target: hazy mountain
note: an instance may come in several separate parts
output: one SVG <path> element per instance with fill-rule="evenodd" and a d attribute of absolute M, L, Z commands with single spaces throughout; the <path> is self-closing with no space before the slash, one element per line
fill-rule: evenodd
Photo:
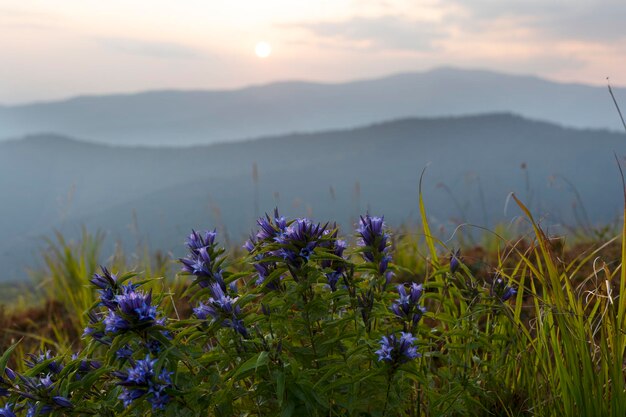
<path fill-rule="evenodd" d="M 159 91 L 134 94 L 77 97 L 69 100 L 16 106 L 0 107 L 0 139 L 42 132 L 53 132 L 113 145 L 172 145 L 207 144 L 268 135 L 352 127 L 375 122 L 406 117 L 432 117 L 500 112 L 512 112 L 526 117 L 574 127 L 617 129 L 621 127 L 606 88 L 550 82 L 536 77 L 508 75 L 485 71 L 442 68 L 426 72 L 401 74 L 383 78 L 335 84 L 299 82 L 283 82 L 234 90 L 212 91 Z M 626 103 L 626 89 L 616 89 L 616 95 Z"/>
<path fill-rule="evenodd" d="M 337 220 L 350 231 L 359 213 L 385 214 L 390 225 L 417 221 L 417 187 L 420 171 L 429 164 L 424 185 L 427 207 L 435 229 L 447 236 L 460 220 L 490 226 L 520 213 L 513 206 L 503 213 L 508 192 L 515 191 L 549 226 L 561 222 L 608 222 L 620 215 L 622 199 L 619 176 L 612 152 L 625 154 L 625 135 L 595 130 L 576 130 L 505 114 L 468 117 L 432 119 L 405 119 L 352 129 L 309 134 L 295 134 L 237 143 L 179 148 L 114 147 L 92 144 L 53 135 L 41 135 L 0 143 L 0 267 L 4 278 L 14 277 L 23 266 L 32 264 L 43 237 L 55 228 L 71 236 L 84 224 L 92 231 L 104 229 L 112 242 L 118 239 L 132 246 L 138 238 L 154 247 L 183 254 L 182 242 L 191 228 L 203 229 L 217 227 L 226 230 L 232 242 L 239 244 L 254 226 L 257 192 L 259 212 L 269 211 L 277 204 L 287 216 L 311 215 L 319 221 Z M 256 162 L 259 174 L 257 191 L 251 172 Z"/>

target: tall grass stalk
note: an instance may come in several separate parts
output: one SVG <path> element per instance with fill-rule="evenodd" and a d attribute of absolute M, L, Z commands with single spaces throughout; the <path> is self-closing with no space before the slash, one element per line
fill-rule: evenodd
<path fill-rule="evenodd" d="M 526 254 L 520 254 L 520 261 L 529 272 L 530 279 L 528 288 L 521 281 L 517 283 L 528 292 L 532 301 L 534 321 L 528 328 L 515 316 L 515 324 L 521 328 L 526 341 L 523 363 L 528 364 L 534 362 L 534 366 L 518 376 L 519 381 L 525 386 L 533 403 L 532 411 L 538 415 L 553 416 L 599 415 L 608 416 L 626 416 L 626 393 L 624 389 L 624 372 L 623 368 L 625 343 L 624 333 L 625 305 L 612 291 L 618 278 L 619 294 L 624 294 L 626 275 L 623 268 L 619 267 L 620 274 L 603 267 L 604 282 L 595 288 L 583 291 L 584 282 L 576 286 L 574 282 L 575 274 L 583 263 L 589 262 L 594 253 L 571 265 L 560 266 L 556 263 L 551 243 L 525 206 L 514 196 L 517 203 L 530 221 L 536 235 L 536 245 Z M 622 266 L 626 255 L 626 229 L 622 234 Z"/>

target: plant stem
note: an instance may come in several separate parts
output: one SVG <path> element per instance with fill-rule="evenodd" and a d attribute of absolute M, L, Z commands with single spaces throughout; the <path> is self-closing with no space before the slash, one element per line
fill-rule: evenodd
<path fill-rule="evenodd" d="M 304 310 L 305 311 L 303 311 L 310 340 L 311 345 L 315 359 L 314 360 L 315 367 L 319 369 L 318 358 L 318 356 L 315 343 L 314 338 L 311 327 L 311 324 L 307 308 L 307 306 L 306 305 Z"/>
<path fill-rule="evenodd" d="M 385 417 L 387 409 L 390 392 L 391 384 L 394 371 L 394 370 L 395 369 L 391 368 L 388 374 L 387 383 L 387 387 L 384 405 L 382 415 L 382 417 Z"/>

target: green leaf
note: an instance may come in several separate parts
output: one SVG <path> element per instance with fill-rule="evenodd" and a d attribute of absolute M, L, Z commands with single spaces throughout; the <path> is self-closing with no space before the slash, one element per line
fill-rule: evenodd
<path fill-rule="evenodd" d="M 284 372 L 279 372 L 276 377 L 277 385 L 277 397 L 280 408 L 281 407 L 283 403 L 285 390 L 285 376 Z"/>
<path fill-rule="evenodd" d="M 422 182 L 423 178 L 426 168 L 424 168 L 420 176 L 419 185 L 418 201 L 425 241 L 428 247 L 430 254 L 431 258 L 431 262 L 434 268 L 437 269 L 439 265 L 439 261 L 437 252 L 434 245 L 434 238 L 431 232 L 427 217 L 423 198 L 422 189 Z"/>
<path fill-rule="evenodd" d="M 233 376 L 234 379 L 254 369 L 255 371 L 259 366 L 263 366 L 267 364 L 269 360 L 268 352 L 263 351 L 258 354 L 252 357 L 242 364 L 237 370 Z"/>
<path fill-rule="evenodd" d="M 267 351 L 262 351 L 258 356 L 258 358 L 256 362 L 255 369 L 255 371 L 258 367 L 263 366 L 267 364 L 269 360 L 269 355 Z"/>
<path fill-rule="evenodd" d="M 21 341 L 23 339 L 20 339 L 6 350 L 0 358 L 0 371 L 3 375 L 4 371 L 4 370 L 12 352 L 17 346 Z"/>
<path fill-rule="evenodd" d="M 283 417 L 288 417 L 292 416 L 295 408 L 295 403 L 291 401 L 288 401 L 286 406 L 282 411 L 280 416 Z"/>

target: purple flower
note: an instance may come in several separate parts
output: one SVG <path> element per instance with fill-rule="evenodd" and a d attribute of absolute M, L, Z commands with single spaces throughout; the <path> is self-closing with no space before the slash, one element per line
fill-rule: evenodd
<path fill-rule="evenodd" d="M 163 369 L 160 374 L 156 375 L 154 366 L 158 359 L 151 359 L 148 354 L 144 360 L 137 360 L 132 368 L 128 368 L 124 371 L 118 371 L 113 374 L 119 379 L 118 385 L 123 386 L 123 391 L 119 398 L 123 403 L 125 407 L 129 406 L 136 400 L 147 394 L 148 401 L 152 404 L 153 410 L 159 409 L 163 409 L 169 401 L 169 397 L 165 390 L 171 388 L 172 381 L 170 377 L 172 373 Z"/>
<path fill-rule="evenodd" d="M 193 311 L 197 318 L 202 319 L 200 320 L 205 320 L 209 317 L 216 318 L 214 317 L 219 317 L 219 315 L 215 309 L 211 306 L 210 305 L 206 305 L 202 302 L 199 302 L 197 307 L 193 308 Z"/>
<path fill-rule="evenodd" d="M 124 345 L 124 346 L 117 350 L 116 352 L 116 356 L 118 359 L 125 360 L 132 358 L 133 352 L 131 348 L 127 345 Z"/>
<path fill-rule="evenodd" d="M 257 279 L 255 282 L 256 285 L 262 285 L 277 267 L 277 263 L 273 261 L 269 262 L 264 262 L 260 261 L 264 258 L 261 254 L 256 256 L 257 261 L 253 265 L 257 273 Z M 280 277 L 278 277 L 265 285 L 267 289 L 273 290 L 277 290 L 280 286 Z"/>
<path fill-rule="evenodd" d="M 84 360 L 80 360 L 76 371 L 75 376 L 76 380 L 81 380 L 85 376 L 95 369 L 99 369 L 102 365 L 99 361 Z M 72 355 L 72 360 L 77 360 L 79 357 L 78 353 Z"/>
<path fill-rule="evenodd" d="M 327 241 L 326 225 L 315 223 L 306 218 L 301 218 L 288 222 L 284 217 L 280 216 L 276 208 L 272 217 L 268 214 L 258 220 L 259 230 L 243 245 L 254 258 L 254 264 L 257 274 L 256 284 L 261 285 L 270 290 L 282 289 L 281 282 L 282 276 L 276 276 L 271 282 L 267 282 L 268 277 L 279 268 L 286 266 L 294 279 L 298 281 L 301 268 L 309 262 L 316 249 Z"/>
<path fill-rule="evenodd" d="M 148 392 L 150 395 L 147 400 L 151 403 L 154 410 L 163 410 L 169 401 L 170 399 L 169 395 L 165 392 L 167 385 L 158 385 L 150 388 Z"/>
<path fill-rule="evenodd" d="M 145 342 L 144 345 L 152 355 L 157 355 L 160 353 L 163 348 L 163 344 L 159 340 L 151 338 L 151 339 Z"/>
<path fill-rule="evenodd" d="M 116 287 L 118 278 L 117 275 L 110 273 L 106 267 L 102 266 L 101 267 L 102 274 L 95 273 L 90 281 L 93 284 L 97 287 L 101 289 L 112 288 Z"/>
<path fill-rule="evenodd" d="M 300 219 L 296 219 L 287 229 L 280 243 L 289 243 L 300 246 L 301 245 L 307 245 L 310 243 L 317 245 L 327 226 L 321 226 L 321 224 L 315 224 L 305 217 Z"/>
<path fill-rule="evenodd" d="M 360 237 L 362 246 L 368 246 L 377 249 L 380 253 L 385 249 L 387 236 L 384 232 L 384 217 L 373 217 L 366 213 L 365 217 L 361 216 L 358 228 L 357 229 L 357 233 Z"/>
<path fill-rule="evenodd" d="M 449 265 L 450 271 L 453 274 L 457 271 L 460 265 L 460 249 L 457 250 L 452 252 L 450 256 L 450 261 Z"/>
<path fill-rule="evenodd" d="M 41 389 L 47 389 L 51 387 L 53 383 L 50 373 L 42 377 L 39 377 L 35 384 L 35 387 Z"/>
<path fill-rule="evenodd" d="M 280 232 L 274 225 L 268 215 L 266 213 L 266 218 L 260 218 L 257 220 L 257 224 L 259 227 L 259 229 L 255 236 L 257 240 L 273 240 Z"/>
<path fill-rule="evenodd" d="M 382 274 L 386 271 L 388 267 L 388 263 L 390 262 L 392 258 L 390 256 L 386 255 L 384 255 L 381 260 L 379 264 L 379 272 Z"/>
<path fill-rule="evenodd" d="M 331 292 L 335 292 L 337 289 L 337 284 L 342 275 L 340 272 L 334 271 L 326 274 L 328 285 L 331 291 Z"/>
<path fill-rule="evenodd" d="M 56 390 L 55 388 L 52 374 L 41 375 L 30 377 L 19 374 L 15 374 L 20 379 L 18 395 L 26 400 L 26 404 L 28 408 L 27 416 L 33 416 L 51 413 L 56 408 L 71 408 L 74 406 L 67 397 L 59 395 L 57 386 Z M 7 410 L 5 408 L 5 415 L 12 415 L 6 414 Z M 49 355 L 43 354 L 44 357 Z M 9 408 L 8 412 L 12 412 Z M 4 414 L 0 413 L 0 417 Z"/>
<path fill-rule="evenodd" d="M 27 412 L 26 416 L 29 417 L 34 417 L 40 415 L 45 415 L 51 413 L 53 409 L 52 406 L 48 405 L 43 405 L 39 409 L 35 403 L 29 403 L 28 411 Z"/>
<path fill-rule="evenodd" d="M 115 295 L 115 301 L 117 305 L 117 309 L 111 309 L 103 321 L 105 326 L 104 332 L 114 334 L 133 329 L 144 328 L 161 324 L 161 320 L 157 320 L 157 310 L 155 306 L 152 306 L 152 295 L 151 291 L 147 293 L 134 289 L 135 285 L 129 284 L 121 295 Z"/>
<path fill-rule="evenodd" d="M 502 293 L 501 300 L 504 302 L 508 300 L 512 297 L 517 294 L 517 290 L 516 289 L 511 287 L 507 287 L 503 294 Z"/>
<path fill-rule="evenodd" d="M 113 333 L 113 334 L 122 332 L 130 329 L 130 323 L 115 312 L 111 310 L 105 319 L 104 318 L 105 330 L 106 333 Z"/>
<path fill-rule="evenodd" d="M 143 396 L 147 392 L 143 389 L 137 388 L 129 389 L 131 388 L 127 388 L 122 391 L 118 398 L 123 402 L 124 407 L 128 407 L 137 399 Z"/>
<path fill-rule="evenodd" d="M 73 404 L 66 398 L 62 396 L 53 396 L 52 399 L 56 405 L 66 408 L 72 408 Z"/>
<path fill-rule="evenodd" d="M 214 245 L 216 236 L 217 235 L 216 230 L 210 231 L 205 231 L 203 236 L 194 230 L 192 232 L 187 238 L 186 244 L 190 250 L 195 251 L 199 250 L 199 249 Z"/>
<path fill-rule="evenodd" d="M 216 240 L 217 230 L 209 231 L 205 231 L 203 235 L 193 230 L 187 239 L 187 246 L 189 250 L 187 257 L 179 259 L 182 264 L 182 271 L 196 276 L 196 282 L 203 288 L 207 287 L 212 283 L 217 281 L 220 285 L 225 286 L 222 275 L 221 261 L 218 257 L 223 253 L 223 249 L 217 249 Z"/>
<path fill-rule="evenodd" d="M 517 294 L 517 290 L 509 285 L 501 278 L 497 278 L 492 285 L 491 291 L 491 295 L 499 298 L 503 302 L 505 302 Z"/>
<path fill-rule="evenodd" d="M 418 304 L 423 292 L 423 287 L 421 284 L 411 283 L 408 294 L 404 283 L 397 286 L 399 297 L 391 307 L 392 312 L 399 318 L 412 323 L 412 325 L 416 325 L 422 317 L 426 311 L 425 307 L 421 306 Z"/>
<path fill-rule="evenodd" d="M 133 291 L 117 296 L 116 299 L 119 306 L 119 310 L 125 315 L 133 318 L 140 322 L 148 321 L 153 322 L 156 318 L 157 311 L 155 307 L 151 305 L 152 299 L 152 295 L 151 291 L 147 294 L 140 291 Z"/>
<path fill-rule="evenodd" d="M 31 359 L 29 360 L 25 360 L 25 364 L 30 368 L 32 368 L 41 363 L 46 361 L 50 361 L 48 364 L 48 369 L 54 374 L 58 374 L 63 370 L 63 366 L 60 362 L 56 361 L 51 361 L 54 357 L 49 349 L 45 351 L 42 351 L 38 354 L 27 353 L 26 355 Z"/>
<path fill-rule="evenodd" d="M 356 231 L 359 239 L 357 244 L 363 248 L 361 254 L 365 261 L 377 264 L 379 273 L 384 274 L 388 267 L 388 263 L 391 261 L 391 257 L 387 254 L 389 250 L 388 244 L 389 242 L 389 235 L 385 231 L 384 217 L 373 217 L 366 213 L 365 217 L 361 216 L 358 227 Z"/>
<path fill-rule="evenodd" d="M 263 242 L 268 243 L 278 241 L 285 232 L 287 228 L 287 222 L 285 218 L 279 214 L 278 209 L 274 208 L 273 219 L 267 212 L 264 217 L 258 219 L 256 224 L 260 227 L 255 236 L 251 237 L 250 242 L 255 245 L 258 242 Z M 249 248 L 248 243 L 243 247 Z"/>
<path fill-rule="evenodd" d="M 393 361 L 392 354 L 394 348 L 395 340 L 395 335 L 393 340 L 387 336 L 383 336 L 380 342 L 380 349 L 375 352 L 378 356 L 378 361 Z"/>
<path fill-rule="evenodd" d="M 101 314 L 98 314 L 92 311 L 88 312 L 89 324 L 90 325 L 85 328 L 82 336 L 84 337 L 91 336 L 95 340 L 101 343 L 106 345 L 110 345 L 111 343 L 110 339 L 105 335 L 106 330 L 104 325 L 101 321 Z"/>
<path fill-rule="evenodd" d="M 15 372 L 10 368 L 8 367 L 5 368 L 5 373 L 10 380 L 13 381 L 15 380 L 16 376 Z"/>
<path fill-rule="evenodd" d="M 320 243 L 327 225 L 315 224 L 305 217 L 301 219 L 297 219 L 289 225 L 283 233 L 275 238 L 276 242 L 282 246 L 275 254 L 283 258 L 290 267 L 299 268 L 309 261 L 311 255 Z"/>
<path fill-rule="evenodd" d="M 116 296 L 124 293 L 131 292 L 138 286 L 131 283 L 124 285 L 120 285 L 117 275 L 110 273 L 107 268 L 101 266 L 102 274 L 95 273 L 90 282 L 99 288 L 100 298 L 101 304 L 112 310 L 117 308 Z"/>
<path fill-rule="evenodd" d="M 100 291 L 100 296 L 101 304 L 111 310 L 117 309 L 118 305 L 118 296 L 131 293 L 139 286 L 130 282 L 126 285 L 124 285 L 114 288 L 107 288 Z"/>
<path fill-rule="evenodd" d="M 421 356 L 414 345 L 414 342 L 418 339 L 408 332 L 401 332 L 401 336 L 399 340 L 395 334 L 383 336 L 379 343 L 381 348 L 375 352 L 378 356 L 378 360 L 388 362 L 394 365 L 398 365 L 415 359 Z"/>
<path fill-rule="evenodd" d="M 12 410 L 12 404 L 9 403 L 4 406 L 5 407 L 0 407 L 0 417 L 16 417 Z"/>
<path fill-rule="evenodd" d="M 197 307 L 193 309 L 195 316 L 202 320 L 207 320 L 210 316 L 213 322 L 221 321 L 222 325 L 233 329 L 239 333 L 244 337 L 247 337 L 247 331 L 242 321 L 239 317 L 241 313 L 240 307 L 235 304 L 239 297 L 231 297 L 224 292 L 220 285 L 215 283 L 210 288 L 212 295 L 209 299 L 207 304 L 200 302 Z"/>

